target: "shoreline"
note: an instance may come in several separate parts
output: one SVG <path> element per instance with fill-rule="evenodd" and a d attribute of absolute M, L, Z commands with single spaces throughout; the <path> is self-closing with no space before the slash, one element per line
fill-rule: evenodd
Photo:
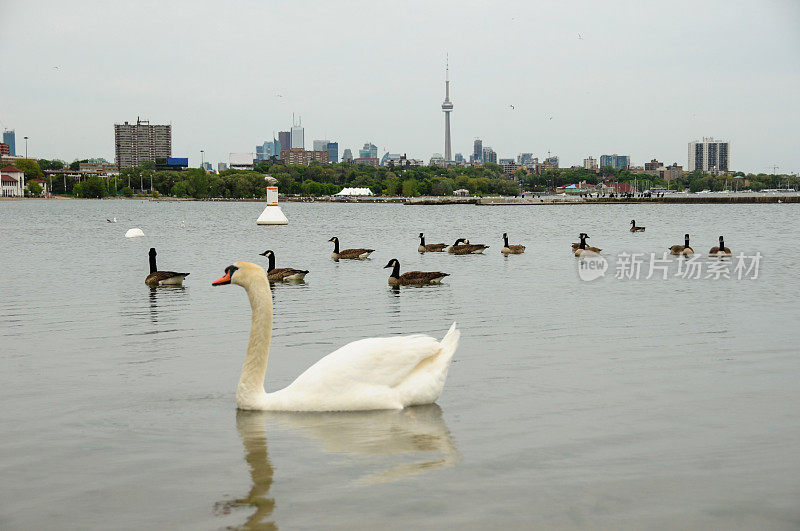
<path fill-rule="evenodd" d="M 352 197 L 342 198 L 320 197 L 281 197 L 281 203 L 347 203 L 376 204 L 399 204 L 415 206 L 444 205 L 509 206 L 564 205 L 628 204 L 751 204 L 800 203 L 800 194 L 796 195 L 742 195 L 736 196 L 682 195 L 642 198 L 589 198 L 554 196 L 530 197 L 445 197 L 429 196 L 409 198 L 399 197 Z M 0 197 L 0 201 L 59 200 L 93 201 L 102 200 L 135 200 L 159 202 L 265 202 L 267 198 L 239 198 L 235 199 L 219 198 L 202 199 L 163 197 L 158 198 L 144 197 L 124 197 L 95 199 L 66 196 L 54 196 L 49 198 L 33 197 Z"/>

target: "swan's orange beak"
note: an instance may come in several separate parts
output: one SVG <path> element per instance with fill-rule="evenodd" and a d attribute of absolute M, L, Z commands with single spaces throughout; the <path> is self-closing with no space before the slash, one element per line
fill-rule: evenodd
<path fill-rule="evenodd" d="M 231 280 L 231 271 L 227 269 L 225 275 L 221 277 L 213 282 L 212 281 L 212 286 L 216 286 L 230 284 Z"/>

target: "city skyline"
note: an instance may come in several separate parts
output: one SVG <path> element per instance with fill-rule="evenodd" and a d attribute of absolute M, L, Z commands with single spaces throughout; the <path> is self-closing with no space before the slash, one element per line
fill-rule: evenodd
<path fill-rule="evenodd" d="M 134 115 L 173 126 L 173 155 L 188 156 L 196 167 L 204 149 L 206 161 L 226 161 L 228 153 L 245 151 L 271 137 L 272 130 L 289 122 L 292 112 L 304 115 L 308 138 L 334 138 L 342 148 L 356 149 L 372 141 L 381 151 L 400 152 L 425 160 L 442 151 L 441 68 L 447 50 L 457 72 L 458 118 L 452 129 L 452 152 L 469 153 L 473 138 L 480 137 L 504 159 L 525 152 L 558 154 L 563 165 L 580 165 L 585 157 L 624 152 L 638 165 L 653 158 L 686 165 L 687 142 L 704 137 L 727 138 L 736 148 L 731 170 L 800 172 L 795 148 L 800 112 L 789 89 L 800 79 L 800 38 L 795 27 L 800 8 L 795 2 L 781 1 L 733 7 L 717 0 L 700 6 L 686 1 L 656 6 L 578 2 L 579 6 L 513 4 L 491 8 L 477 3 L 420 4 L 397 21 L 413 28 L 419 37 L 410 42 L 400 33 L 382 31 L 383 4 L 354 3 L 345 13 L 331 5 L 318 6 L 296 41 L 295 56 L 277 54 L 266 69 L 258 68 L 253 43 L 295 42 L 297 14 L 308 10 L 302 2 L 219 12 L 214 4 L 200 2 L 189 10 L 165 4 L 158 19 L 145 25 L 142 11 L 131 6 L 105 5 L 79 13 L 60 3 L 40 2 L 42 23 L 32 27 L 23 23 L 30 4 L 8 4 L 0 28 L 0 45 L 7 70 L 15 73 L 0 103 L 0 126 L 29 137 L 29 154 L 44 158 L 115 157 L 111 126 Z M 220 38 L 211 43 L 197 27 L 211 27 Z M 258 23 L 264 16 L 273 21 L 267 40 Z M 320 50 L 319 41 L 336 37 L 338 46 Z M 80 28 L 97 27 L 90 36 Z"/>

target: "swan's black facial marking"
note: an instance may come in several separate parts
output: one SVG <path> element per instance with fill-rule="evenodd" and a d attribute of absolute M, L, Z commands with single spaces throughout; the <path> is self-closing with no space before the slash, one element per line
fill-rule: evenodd
<path fill-rule="evenodd" d="M 216 281 L 212 282 L 212 286 L 226 285 L 231 283 L 231 280 L 233 273 L 239 269 L 236 265 L 231 265 L 225 268 L 225 275 Z"/>

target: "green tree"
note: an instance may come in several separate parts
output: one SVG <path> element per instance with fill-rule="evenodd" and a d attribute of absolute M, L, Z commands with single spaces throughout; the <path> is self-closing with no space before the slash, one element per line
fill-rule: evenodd
<path fill-rule="evenodd" d="M 91 176 L 84 181 L 75 185 L 73 192 L 77 197 L 92 198 L 100 198 L 108 196 L 107 184 L 104 178 L 97 176 Z"/>
<path fill-rule="evenodd" d="M 42 178 L 44 175 L 37 161 L 30 159 L 19 159 L 14 162 L 14 166 L 24 172 L 26 181 L 36 178 Z"/>
<path fill-rule="evenodd" d="M 121 193 L 126 197 L 132 197 L 134 194 L 133 189 L 129 187 L 125 186 L 127 187 L 122 188 Z"/>
<path fill-rule="evenodd" d="M 403 196 L 408 197 L 414 197 L 420 195 L 418 190 L 419 184 L 417 180 L 412 178 L 404 181 L 402 187 L 402 192 Z"/>
<path fill-rule="evenodd" d="M 43 190 L 42 186 L 37 182 L 33 181 L 31 181 L 27 183 L 27 187 L 28 191 L 31 195 L 37 196 L 41 194 Z"/>

